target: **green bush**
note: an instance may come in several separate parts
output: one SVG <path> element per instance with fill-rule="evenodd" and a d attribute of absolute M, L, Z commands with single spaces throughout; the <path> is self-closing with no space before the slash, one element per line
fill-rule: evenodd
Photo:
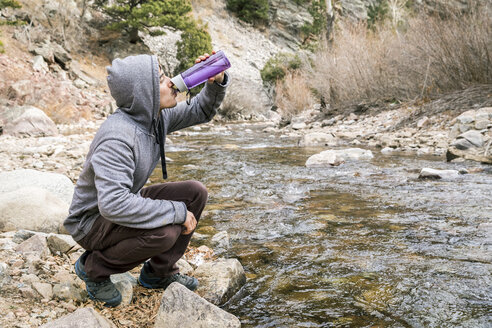
<path fill-rule="evenodd" d="M 326 0 L 313 0 L 308 10 L 313 18 L 313 22 L 305 24 L 301 29 L 305 36 L 305 42 L 312 36 L 318 37 L 321 33 L 325 31 L 326 27 L 326 19 L 327 21 L 326 12 Z M 305 0 L 295 0 L 298 4 L 308 2 Z"/>
<path fill-rule="evenodd" d="M 293 71 L 297 70 L 301 68 L 301 62 L 300 58 L 296 55 L 281 53 L 269 59 L 263 68 L 260 72 L 263 81 L 269 83 L 275 83 L 279 80 L 281 80 L 284 78 L 288 71 Z"/>
<path fill-rule="evenodd" d="M 211 42 L 211 38 L 205 28 L 200 28 L 195 22 L 186 27 L 181 36 L 181 41 L 178 42 L 177 47 L 177 52 L 180 58 L 180 63 L 176 69 L 175 73 L 178 73 L 190 67 L 194 64 L 197 57 L 202 54 L 207 53 L 211 54 L 212 48 Z"/>
<path fill-rule="evenodd" d="M 0 53 L 4 53 L 5 51 L 4 46 L 1 40 L 0 43 Z"/>
<path fill-rule="evenodd" d="M 240 19 L 247 22 L 255 24 L 264 24 L 268 23 L 268 15 L 269 5 L 268 0 L 226 0 L 227 9 L 235 13 L 238 17 Z"/>
<path fill-rule="evenodd" d="M 21 4 L 16 0 L 0 0 L 0 9 L 2 9 L 8 7 L 17 8 L 21 8 Z"/>

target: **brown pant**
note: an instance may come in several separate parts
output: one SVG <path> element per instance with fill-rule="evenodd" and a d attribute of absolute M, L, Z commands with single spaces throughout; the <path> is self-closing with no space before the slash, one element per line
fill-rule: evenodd
<path fill-rule="evenodd" d="M 130 228 L 115 224 L 99 215 L 89 233 L 77 243 L 88 251 L 85 263 L 85 272 L 92 281 L 103 281 L 113 274 L 126 272 L 130 270 L 149 259 L 155 275 L 161 277 L 171 276 L 179 271 L 176 262 L 182 257 L 186 250 L 192 235 L 181 235 L 183 225 L 169 225 L 154 229 L 140 229 Z M 192 212 L 198 221 L 207 201 L 207 189 L 198 181 L 185 181 L 183 182 L 173 182 L 158 184 L 142 189 L 142 196 L 147 198 L 180 201 L 186 204 L 188 211 Z"/>

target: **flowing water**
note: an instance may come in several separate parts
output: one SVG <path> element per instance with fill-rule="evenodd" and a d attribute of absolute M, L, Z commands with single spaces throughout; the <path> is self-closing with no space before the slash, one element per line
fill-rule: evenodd
<path fill-rule="evenodd" d="M 384 156 L 374 149 L 375 158 L 370 161 L 348 162 L 338 167 L 326 168 L 307 168 L 304 164 L 310 155 L 320 152 L 323 148 L 298 148 L 295 139 L 260 132 L 265 126 L 249 124 L 234 124 L 219 128 L 187 129 L 184 134 L 171 138 L 174 142 L 167 150 L 170 181 L 193 179 L 203 182 L 209 190 L 209 202 L 196 232 L 210 236 L 225 229 L 231 237 L 231 248 L 220 256 L 239 258 L 249 278 L 244 287 L 223 308 L 239 317 L 244 327 L 492 327 L 492 167 L 476 163 L 446 163 L 440 158 L 420 158 L 400 155 Z M 454 181 L 417 180 L 418 173 L 423 166 L 441 169 L 479 168 L 481 172 L 462 175 Z M 152 177 L 152 182 L 159 182 L 160 169 Z"/>

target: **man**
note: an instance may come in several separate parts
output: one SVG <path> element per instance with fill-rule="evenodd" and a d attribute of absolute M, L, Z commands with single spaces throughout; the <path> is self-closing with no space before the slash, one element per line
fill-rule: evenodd
<path fill-rule="evenodd" d="M 209 79 L 205 87 L 190 103 L 176 101 L 177 92 L 169 78 L 164 75 L 155 56 L 141 55 L 114 60 L 108 69 L 108 85 L 118 108 L 101 126 L 92 143 L 76 187 L 68 216 L 63 225 L 73 237 L 86 251 L 75 263 L 75 272 L 85 283 L 90 297 L 112 307 L 121 304 L 121 295 L 109 278 L 110 274 L 123 273 L 144 262 L 138 281 L 145 288 L 166 288 L 170 283 L 177 281 L 192 290 L 197 289 L 198 281 L 194 278 L 179 274 L 176 264 L 185 251 L 207 200 L 207 192 L 204 186 L 196 181 L 189 181 L 158 184 L 141 189 L 161 158 L 164 178 L 167 176 L 165 162 L 164 147 L 166 134 L 193 125 L 210 121 L 224 98 L 229 79 L 228 74 L 221 73 Z M 210 56 L 206 54 L 196 59 L 197 64 Z"/>

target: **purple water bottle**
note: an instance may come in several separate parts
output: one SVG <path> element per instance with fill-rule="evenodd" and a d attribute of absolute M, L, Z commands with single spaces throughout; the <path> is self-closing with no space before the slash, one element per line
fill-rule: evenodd
<path fill-rule="evenodd" d="M 223 51 L 219 51 L 212 55 L 204 61 L 201 61 L 185 71 L 172 78 L 171 81 L 180 92 L 184 92 L 193 88 L 205 82 L 210 78 L 232 66 Z"/>

